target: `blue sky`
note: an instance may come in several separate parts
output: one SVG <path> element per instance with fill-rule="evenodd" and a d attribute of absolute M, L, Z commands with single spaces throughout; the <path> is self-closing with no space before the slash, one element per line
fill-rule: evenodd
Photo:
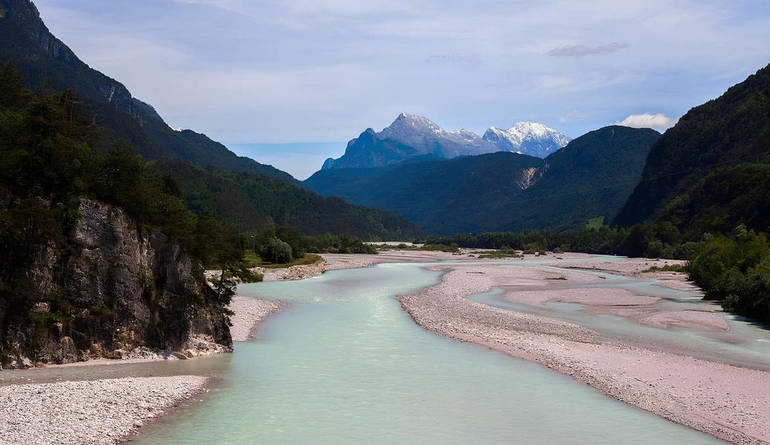
<path fill-rule="evenodd" d="M 573 137 L 614 122 L 665 127 L 692 107 L 714 97 L 770 62 L 770 5 L 767 1 L 653 0 L 537 1 L 375 0 L 359 1 L 325 0 L 271 1 L 246 0 L 35 0 L 45 21 L 86 63 L 125 83 L 135 96 L 154 105 L 171 126 L 195 129 L 225 143 L 333 142 L 350 140 L 367 127 L 384 128 L 402 111 L 425 115 L 447 129 L 465 128 L 481 133 L 491 125 L 506 128 L 520 120 L 540 121 Z M 329 144 L 273 146 L 277 153 L 287 147 L 319 158 L 342 153 L 344 145 L 326 154 Z M 292 161 L 278 166 L 298 175 L 312 159 L 294 156 Z"/>

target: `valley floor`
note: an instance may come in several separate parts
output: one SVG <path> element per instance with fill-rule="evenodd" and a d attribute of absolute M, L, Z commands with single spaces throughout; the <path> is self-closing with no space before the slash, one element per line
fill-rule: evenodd
<path fill-rule="evenodd" d="M 519 358 L 539 363 L 589 385 L 614 398 L 725 440 L 738 443 L 770 443 L 770 372 L 695 357 L 707 354 L 684 342 L 666 341 L 630 335 L 608 335 L 565 318 L 550 302 L 581 304 L 587 314 L 609 314 L 625 318 L 630 322 L 667 328 L 674 327 L 727 335 L 728 325 L 719 309 L 706 303 L 698 303 L 684 310 L 670 310 L 664 299 L 641 295 L 619 287 L 591 287 L 586 284 L 608 279 L 601 273 L 641 274 L 653 261 L 629 259 L 617 261 L 565 262 L 560 264 L 515 268 L 502 264 L 442 266 L 435 268 L 446 272 L 441 283 L 418 294 L 399 296 L 400 303 L 418 324 L 440 335 L 489 347 Z M 687 288 L 688 284 L 677 274 L 659 274 L 659 285 L 671 288 Z M 470 297 L 495 289 L 502 289 L 499 306 L 480 303 Z M 502 308 L 509 302 L 514 309 Z"/>
<path fill-rule="evenodd" d="M 516 357 L 536 362 L 579 380 L 612 397 L 725 440 L 741 443 L 770 443 L 770 366 L 729 364 L 729 357 L 714 359 L 697 345 L 632 335 L 609 335 L 553 309 L 555 304 L 579 304 L 586 315 L 612 315 L 640 326 L 705 333 L 738 342 L 718 307 L 699 302 L 673 311 L 664 298 L 650 296 L 609 283 L 596 285 L 597 281 L 627 276 L 653 277 L 661 288 L 696 291 L 680 274 L 667 272 L 644 273 L 649 267 L 675 263 L 671 261 L 609 258 L 578 254 L 550 255 L 525 267 L 479 260 L 468 252 L 460 254 L 424 251 L 391 251 L 373 255 L 323 255 L 323 263 L 270 271 L 265 280 L 301 279 L 322 274 L 327 270 L 358 268 L 388 262 L 452 263 L 426 266 L 444 271 L 442 282 L 417 294 L 399 296 L 402 306 L 419 325 L 440 335 L 493 348 Z M 129 365 L 125 367 L 88 366 L 88 378 L 74 372 L 71 365 L 46 369 L 54 374 L 25 371 L 0 372 L 0 431 L 0 443 L 115 443 L 130 437 L 145 424 L 205 390 L 207 381 L 216 373 L 203 366 L 189 368 L 195 376 L 181 368 L 159 368 L 138 372 Z M 234 342 L 251 339 L 258 323 L 282 308 L 285 304 L 236 295 L 231 306 Z M 493 289 L 502 289 L 495 303 L 475 301 L 477 295 Z M 89 365 L 133 362 L 116 360 L 95 362 Z M 207 361 L 202 357 L 188 362 Z"/>

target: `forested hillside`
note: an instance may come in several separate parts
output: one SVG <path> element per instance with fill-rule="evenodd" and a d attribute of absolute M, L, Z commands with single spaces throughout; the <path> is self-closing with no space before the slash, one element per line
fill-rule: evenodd
<path fill-rule="evenodd" d="M 100 145 L 120 139 L 128 140 L 145 159 L 173 158 L 186 160 L 204 166 L 220 169 L 256 172 L 290 181 L 295 181 L 289 174 L 247 158 L 239 157 L 220 144 L 192 131 L 176 131 L 169 127 L 151 106 L 134 98 L 123 84 L 89 67 L 47 29 L 33 3 L 28 0 L 0 0 L 0 5 L 6 9 L 5 17 L 0 18 L 0 63 L 12 60 L 24 77 L 26 85 L 33 89 L 44 87 L 57 91 L 74 90 L 80 99 L 92 107 L 95 122 L 101 126 L 105 136 Z"/>
<path fill-rule="evenodd" d="M 403 219 L 381 211 L 350 205 L 340 200 L 327 200 L 307 191 L 289 174 L 247 158 L 237 156 L 221 144 L 190 130 L 177 131 L 169 127 L 152 107 L 134 98 L 122 84 L 87 66 L 68 47 L 49 32 L 30 0 L 0 0 L 5 13 L 0 19 L 0 63 L 11 59 L 22 74 L 25 84 L 33 89 L 56 91 L 73 90 L 80 101 L 90 106 L 93 113 L 93 123 L 99 126 L 99 137 L 94 140 L 94 148 L 103 151 L 120 141 L 130 144 L 144 159 L 156 162 L 156 169 L 183 181 L 186 200 L 197 210 L 204 208 L 200 201 L 206 199 L 205 208 L 240 228 L 262 230 L 268 220 L 291 225 L 306 234 L 327 233 L 350 235 L 371 239 L 418 235 L 419 228 Z M 193 169 L 198 177 L 184 176 Z M 222 202 L 211 202 L 214 197 Z"/>
<path fill-rule="evenodd" d="M 641 180 L 616 220 L 619 225 L 635 225 L 631 231 L 645 246 L 684 243 L 698 246 L 690 258 L 689 277 L 705 290 L 706 297 L 722 301 L 725 309 L 770 322 L 770 247 L 765 234 L 770 228 L 770 64 L 741 83 L 732 87 L 720 97 L 692 109 L 672 128 L 667 131 L 652 148 Z"/>
<path fill-rule="evenodd" d="M 304 182 L 307 186 L 325 196 L 339 196 L 352 202 L 390 210 L 417 222 L 426 232 L 435 234 L 474 233 L 497 230 L 570 229 L 584 227 L 591 221 L 600 225 L 614 217 L 638 181 L 649 149 L 660 135 L 654 130 L 612 126 L 589 133 L 573 141 L 544 160 L 514 153 L 504 152 L 445 160 L 413 161 L 381 168 L 354 168 L 321 170 Z"/>
<path fill-rule="evenodd" d="M 672 128 L 665 133 L 650 151 L 641 180 L 617 219 L 617 224 L 628 225 L 649 220 L 670 220 L 683 229 L 698 233 L 730 230 L 741 222 L 756 230 L 767 230 L 770 222 L 767 200 L 770 191 L 761 171 L 770 163 L 770 65 L 733 87 L 720 97 L 692 109 Z"/>
<path fill-rule="evenodd" d="M 226 172 L 200 168 L 184 161 L 166 161 L 154 165 L 159 171 L 166 172 L 180 184 L 181 190 L 190 208 L 200 212 L 207 211 L 241 231 L 260 231 L 273 224 L 297 228 L 305 235 L 343 234 L 367 240 L 412 239 L 420 235 L 420 227 L 408 220 L 391 212 L 350 204 L 339 198 L 326 198 L 304 188 L 293 185 L 279 179 L 243 172 Z"/>
<path fill-rule="evenodd" d="M 74 92 L 35 94 L 23 88 L 23 80 L 10 64 L 0 68 L 0 254 L 0 366 L 25 367 L 37 362 L 62 363 L 109 356 L 141 346 L 177 350 L 194 355 L 203 347 L 225 349 L 231 346 L 226 308 L 231 295 L 225 283 L 213 290 L 204 281 L 202 264 L 213 264 L 235 273 L 241 273 L 243 254 L 237 234 L 207 215 L 189 211 L 173 178 L 148 170 L 144 161 L 125 143 L 112 144 L 103 154 L 93 149 L 100 137 L 100 128 L 94 125 L 89 107 L 78 101 Z"/>
<path fill-rule="evenodd" d="M 307 186 L 325 196 L 339 196 L 352 202 L 385 209 L 398 213 L 419 224 L 428 231 L 438 230 L 442 232 L 452 226 L 461 225 L 472 216 L 459 211 L 446 221 L 435 221 L 435 214 L 451 207 L 463 195 L 473 195 L 477 204 L 505 199 L 506 195 L 520 193 L 529 178 L 528 170 L 536 168 L 543 162 L 537 158 L 506 152 L 459 158 L 449 160 L 433 160 L 422 162 L 410 162 L 382 168 L 357 168 L 321 170 L 305 181 Z"/>

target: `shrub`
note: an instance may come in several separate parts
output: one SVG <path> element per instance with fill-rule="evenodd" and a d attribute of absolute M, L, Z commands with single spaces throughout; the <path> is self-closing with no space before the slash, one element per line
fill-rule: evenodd
<path fill-rule="evenodd" d="M 732 237 L 720 236 L 710 236 L 699 248 L 687 268 L 691 279 L 704 290 L 706 298 L 722 301 L 724 309 L 764 321 L 770 321 L 770 246 L 765 235 L 750 231 L 741 225 L 734 230 Z"/>
<path fill-rule="evenodd" d="M 277 238 L 274 237 L 267 240 L 267 242 L 261 246 L 260 255 L 263 260 L 273 263 L 288 263 L 293 260 L 292 249 L 289 244 Z"/>

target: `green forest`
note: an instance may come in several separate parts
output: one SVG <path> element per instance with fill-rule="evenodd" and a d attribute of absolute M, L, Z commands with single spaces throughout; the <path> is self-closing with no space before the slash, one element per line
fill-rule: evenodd
<path fill-rule="evenodd" d="M 205 266 L 242 271 L 244 251 L 250 250 L 271 257 L 267 250 L 276 245 L 288 247 L 288 262 L 309 252 L 372 253 L 372 249 L 353 236 L 331 234 L 350 232 L 366 237 L 376 236 L 368 231 L 377 226 L 378 218 L 391 218 L 395 228 L 402 219 L 394 215 L 347 204 L 340 200 L 323 198 L 280 180 L 246 173 L 220 173 L 179 162 L 164 164 L 148 163 L 125 141 L 112 142 L 105 151 L 94 149 L 102 144 L 103 129 L 94 123 L 92 110 L 70 90 L 60 93 L 52 91 L 33 92 L 25 88 L 23 79 L 12 63 L 7 63 L 0 71 L 0 245 L 7 254 L 0 258 L 0 267 L 6 292 L 12 288 L 15 275 L 28 267 L 39 245 L 51 241 L 65 254 L 71 249 L 67 235 L 77 219 L 80 198 L 86 197 L 122 208 L 140 226 L 159 230 L 184 247 Z M 312 230 L 313 235 L 304 234 L 292 226 L 304 227 L 314 221 L 287 216 L 276 223 L 269 214 L 296 215 L 296 207 L 304 204 L 317 211 L 320 229 Z M 247 204 L 248 197 L 238 200 L 236 181 L 250 185 L 246 189 L 273 203 L 273 208 L 261 214 Z M 420 232 L 407 223 L 402 234 L 380 225 L 378 236 L 414 236 Z M 352 225 L 359 221 L 360 226 L 328 226 L 324 209 Z M 284 189 L 283 193 L 272 194 L 276 187 Z M 204 181 L 192 181 L 193 176 Z"/>
<path fill-rule="evenodd" d="M 24 88 L 23 79 L 10 62 L 0 69 L 0 220 L 0 247 L 6 254 L 0 259 L 3 293 L 12 293 L 21 272 L 27 269 L 41 245 L 52 244 L 56 246 L 62 262 L 75 251 L 67 236 L 77 220 L 80 198 L 86 197 L 124 209 L 137 225 L 159 230 L 184 247 L 204 264 L 215 264 L 236 270 L 242 260 L 237 233 L 206 212 L 196 213 L 188 210 L 179 187 L 173 178 L 149 168 L 146 162 L 125 142 L 115 142 L 104 152 L 94 150 L 101 136 L 101 128 L 95 124 L 90 108 L 78 100 L 71 90 L 58 93 L 51 91 L 33 92 Z"/>
<path fill-rule="evenodd" d="M 222 221 L 242 231 L 260 232 L 272 226 L 294 227 L 305 235 L 318 236 L 328 234 L 351 236 L 367 240 L 412 238 L 421 234 L 419 227 L 405 218 L 386 211 L 350 204 L 339 198 L 325 198 L 303 187 L 275 178 L 251 172 L 225 171 L 204 168 L 185 161 L 175 160 L 165 160 L 153 163 L 154 170 L 170 175 L 179 184 L 189 208 L 199 212 L 206 211 L 213 213 Z"/>
<path fill-rule="evenodd" d="M 623 205 L 639 180 L 649 149 L 660 136 L 656 130 L 609 126 L 588 133 L 570 142 L 568 146 L 543 159 L 504 151 L 483 155 L 462 157 L 446 160 L 415 160 L 380 168 L 337 168 L 318 171 L 304 182 L 306 186 L 325 196 L 338 196 L 354 203 L 390 210 L 415 222 L 427 233 L 439 235 L 539 229 L 567 230 L 581 227 L 590 219 L 611 220 Z"/>

